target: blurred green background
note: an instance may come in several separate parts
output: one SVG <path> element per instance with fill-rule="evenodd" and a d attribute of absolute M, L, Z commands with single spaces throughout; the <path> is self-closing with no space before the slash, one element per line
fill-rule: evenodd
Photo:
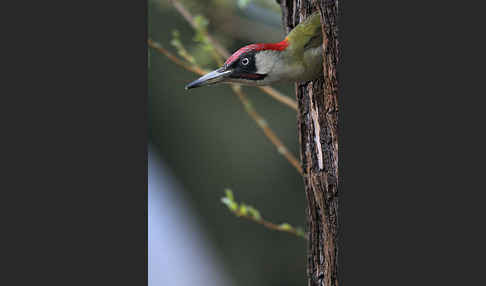
<path fill-rule="evenodd" d="M 231 188 L 238 202 L 245 202 L 259 209 L 263 217 L 275 223 L 287 222 L 291 225 L 305 227 L 305 199 L 302 178 L 268 140 L 250 117 L 227 85 L 210 86 L 186 91 L 184 86 L 199 76 L 177 66 L 157 51 L 149 49 L 148 87 L 149 143 L 161 161 L 180 184 L 187 204 L 209 239 L 214 254 L 223 262 L 225 272 L 237 286 L 250 285 L 301 285 L 305 284 L 306 246 L 305 240 L 288 234 L 270 230 L 247 220 L 235 217 L 220 201 L 225 188 Z M 280 9 L 275 0 L 247 1 L 228 0 L 180 1 L 193 15 L 204 15 L 209 21 L 208 31 L 231 52 L 247 44 L 258 42 L 276 42 L 282 40 L 284 35 Z M 193 38 L 196 33 L 167 0 L 148 0 L 148 37 L 177 55 L 176 50 L 170 44 L 174 30 L 178 30 L 183 44 L 202 66 L 208 69 L 217 68 L 211 57 Z M 298 159 L 298 143 L 295 111 L 277 102 L 255 87 L 243 87 L 256 110 L 265 117 L 266 121 Z M 281 84 L 273 87 L 293 98 L 294 93 L 292 84 Z"/>

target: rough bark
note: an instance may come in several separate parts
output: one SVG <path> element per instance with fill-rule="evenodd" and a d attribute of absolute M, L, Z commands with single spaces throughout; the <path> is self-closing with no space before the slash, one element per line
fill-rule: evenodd
<path fill-rule="evenodd" d="M 280 0 L 280 4 L 282 8 L 282 20 L 288 32 L 300 22 L 316 10 L 320 10 L 324 41 L 325 45 L 323 66 L 324 70 L 322 78 L 314 81 L 297 83 L 295 87 L 299 107 L 298 120 L 298 126 L 301 158 L 304 175 L 305 191 L 307 199 L 307 228 L 308 234 L 307 274 L 309 286 L 320 285 L 332 286 L 339 285 L 338 268 L 338 157 L 338 103 L 337 98 L 338 84 L 336 67 L 339 59 L 337 31 L 338 7 L 337 0 Z"/>

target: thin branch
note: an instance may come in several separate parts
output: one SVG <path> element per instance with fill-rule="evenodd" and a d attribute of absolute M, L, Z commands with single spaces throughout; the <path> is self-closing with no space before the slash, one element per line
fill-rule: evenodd
<path fill-rule="evenodd" d="M 222 56 L 226 58 L 230 56 L 228 51 L 222 47 L 219 43 L 214 40 L 212 36 L 207 33 L 206 31 L 202 31 L 203 34 L 208 40 L 214 48 L 216 52 L 212 54 L 215 58 L 216 61 L 220 66 L 223 62 Z M 168 0 L 183 17 L 193 28 L 193 29 L 198 30 L 198 27 L 194 18 L 190 12 L 181 4 L 177 1 L 173 0 Z"/>
<path fill-rule="evenodd" d="M 284 95 L 278 91 L 271 87 L 267 86 L 260 86 L 259 88 L 264 92 L 271 96 L 276 100 L 288 106 L 297 111 L 298 111 L 297 105 L 296 101 L 289 97 Z M 194 19 L 191 13 L 181 4 L 176 0 L 168 0 L 183 17 L 194 29 L 198 28 Z M 225 57 L 223 58 L 228 58 L 230 55 L 229 51 L 221 45 L 208 33 L 204 31 L 204 35 L 215 49 L 219 55 Z M 221 62 L 217 60 L 218 64 Z"/>
<path fill-rule="evenodd" d="M 297 102 L 289 97 L 284 95 L 275 89 L 272 88 L 268 86 L 259 86 L 260 89 L 278 101 L 290 107 L 296 111 L 298 111 L 298 107 Z"/>
<path fill-rule="evenodd" d="M 303 232 L 299 232 L 297 229 L 293 228 L 284 228 L 280 225 L 275 224 L 264 219 L 259 220 L 247 214 L 244 215 L 239 213 L 235 213 L 238 217 L 242 217 L 250 220 L 260 224 L 266 227 L 267 228 L 274 230 L 279 231 L 290 233 L 299 237 L 301 237 L 307 240 L 307 238 L 304 234 Z"/>
<path fill-rule="evenodd" d="M 232 85 L 233 90 L 240 100 L 249 116 L 254 119 L 257 124 L 262 130 L 267 137 L 277 148 L 278 152 L 282 154 L 296 169 L 302 176 L 303 174 L 302 168 L 300 163 L 288 150 L 273 131 L 268 125 L 265 120 L 262 116 L 258 114 L 252 106 L 245 93 L 242 91 L 240 86 L 236 85 Z"/>
<path fill-rule="evenodd" d="M 234 200 L 234 195 L 230 189 L 225 189 L 226 196 L 221 199 L 222 203 L 226 205 L 231 212 L 237 216 L 253 221 L 262 225 L 265 227 L 273 230 L 285 232 L 307 239 L 304 232 L 301 228 L 296 228 L 287 223 L 283 223 L 279 225 L 273 223 L 262 218 L 259 211 L 253 207 L 243 203 L 239 203 Z"/>
<path fill-rule="evenodd" d="M 164 48 L 158 43 L 154 42 L 150 39 L 147 40 L 149 47 L 153 48 L 163 54 L 172 61 L 183 68 L 190 71 L 200 75 L 204 75 L 209 71 L 202 69 L 198 66 L 187 63 L 181 60 L 170 52 Z"/>

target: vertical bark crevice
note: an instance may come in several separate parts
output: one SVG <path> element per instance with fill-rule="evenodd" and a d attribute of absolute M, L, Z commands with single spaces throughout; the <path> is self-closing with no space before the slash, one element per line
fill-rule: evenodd
<path fill-rule="evenodd" d="M 295 88 L 299 109 L 297 122 L 298 126 L 301 160 L 304 173 L 305 192 L 307 200 L 307 216 L 308 246 L 307 265 L 308 285 L 339 285 L 338 276 L 338 228 L 339 224 L 338 207 L 338 114 L 339 110 L 337 98 L 338 84 L 336 68 L 339 58 L 338 26 L 337 28 L 338 11 L 337 0 L 281 0 L 282 18 L 287 32 L 316 10 L 320 10 L 323 35 L 325 45 L 323 65 L 324 70 L 322 78 L 313 81 L 296 83 Z"/>

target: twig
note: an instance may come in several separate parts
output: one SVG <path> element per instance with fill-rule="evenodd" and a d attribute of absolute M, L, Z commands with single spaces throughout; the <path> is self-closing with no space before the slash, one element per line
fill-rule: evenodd
<path fill-rule="evenodd" d="M 226 57 L 226 58 L 230 56 L 228 51 L 222 47 L 219 43 L 214 40 L 211 35 L 210 36 L 207 32 L 203 31 L 203 34 L 208 40 L 215 49 L 216 50 L 214 55 L 216 61 L 220 66 L 223 62 L 223 58 L 222 60 L 221 56 Z M 197 31 L 198 27 L 195 20 L 191 13 L 187 10 L 186 10 L 184 6 L 177 1 L 173 0 L 168 0 L 175 8 L 193 28 Z"/>
<path fill-rule="evenodd" d="M 268 86 L 259 86 L 260 89 L 278 101 L 288 106 L 297 111 L 298 111 L 298 107 L 297 102 L 289 97 L 284 95 L 278 91 Z"/>
<path fill-rule="evenodd" d="M 233 90 L 243 105 L 246 111 L 249 115 L 257 124 L 262 130 L 267 137 L 277 148 L 278 152 L 282 154 L 296 169 L 302 176 L 303 174 L 302 168 L 299 162 L 288 150 L 273 131 L 268 125 L 265 120 L 262 116 L 258 114 L 252 106 L 245 93 L 241 89 L 240 85 L 232 85 Z"/>
<path fill-rule="evenodd" d="M 293 228 L 282 228 L 281 226 L 265 220 L 263 219 L 258 220 L 248 215 L 238 215 L 239 217 L 243 217 L 250 220 L 263 225 L 268 228 L 273 230 L 287 232 L 303 238 L 307 240 L 307 238 L 304 234 Z"/>
<path fill-rule="evenodd" d="M 268 228 L 273 230 L 285 232 L 290 233 L 303 238 L 307 239 L 304 232 L 301 228 L 296 228 L 287 223 L 283 223 L 279 225 L 273 223 L 262 218 L 259 211 L 253 207 L 249 205 L 242 203 L 235 202 L 233 193 L 230 189 L 226 189 L 225 192 L 226 196 L 221 199 L 222 203 L 226 205 L 230 211 L 239 217 L 242 217 L 260 224 Z"/>
<path fill-rule="evenodd" d="M 289 97 L 282 94 L 273 88 L 268 86 L 260 86 L 259 88 L 266 93 L 272 97 L 276 100 L 288 106 L 297 111 L 298 111 L 297 102 Z M 168 0 L 183 17 L 194 29 L 198 28 L 194 19 L 190 12 L 181 4 L 176 0 Z M 204 32 L 204 35 L 213 46 L 218 53 L 227 59 L 230 55 L 229 51 L 222 46 L 208 33 Z"/>
<path fill-rule="evenodd" d="M 207 71 L 195 65 L 192 65 L 188 63 L 184 62 L 164 48 L 158 43 L 154 42 L 150 39 L 148 39 L 148 43 L 149 47 L 156 49 L 158 51 L 163 54 L 175 63 L 180 66 L 190 71 L 200 75 L 203 75 L 207 73 Z"/>

